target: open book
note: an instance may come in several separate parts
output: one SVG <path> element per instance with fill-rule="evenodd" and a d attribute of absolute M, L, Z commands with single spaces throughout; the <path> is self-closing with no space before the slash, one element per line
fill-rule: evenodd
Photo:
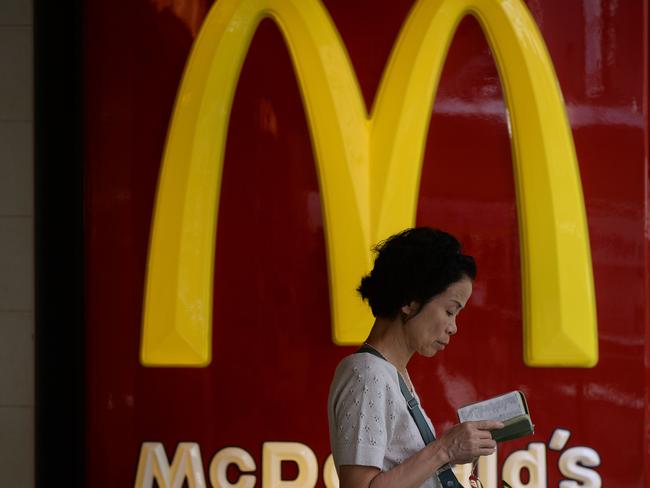
<path fill-rule="evenodd" d="M 503 428 L 490 431 L 493 439 L 499 442 L 516 439 L 533 433 L 534 429 L 530 416 L 526 400 L 522 391 L 513 391 L 482 401 L 473 403 L 462 407 L 457 411 L 460 422 L 484 420 L 498 420 L 505 424 Z"/>

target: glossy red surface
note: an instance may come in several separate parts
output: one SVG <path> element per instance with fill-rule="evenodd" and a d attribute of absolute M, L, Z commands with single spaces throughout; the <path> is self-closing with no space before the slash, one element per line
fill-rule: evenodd
<path fill-rule="evenodd" d="M 86 2 L 86 109 L 87 393 L 88 487 L 133 486 L 141 442 L 162 441 L 170 457 L 179 441 L 199 442 L 206 471 L 213 453 L 226 446 L 241 446 L 253 455 L 260 475 L 262 441 L 300 441 L 314 449 L 321 467 L 329 451 L 325 404 L 333 368 L 352 350 L 331 343 L 325 247 L 318 185 L 306 120 L 291 63 L 279 31 L 269 20 L 262 23 L 251 45 L 234 102 L 224 168 L 216 258 L 213 362 L 207 369 L 145 369 L 137 363 L 145 265 L 157 173 L 174 98 L 193 37 L 211 2 L 96 0 Z M 535 436 L 501 446 L 498 463 L 533 440 L 547 443 L 557 426 L 572 431 L 566 448 L 585 445 L 598 451 L 604 487 L 647 487 L 650 456 L 647 428 L 649 379 L 646 347 L 648 302 L 646 242 L 647 198 L 647 7 L 644 2 L 531 0 L 528 4 L 546 40 L 567 103 L 581 171 L 591 239 L 599 321 L 600 363 L 593 369 L 528 369 L 523 363 L 519 248 L 510 145 L 504 104 L 496 68 L 478 24 L 471 18 L 461 23 L 445 64 L 428 137 L 416 223 L 443 228 L 457 235 L 477 261 L 479 273 L 470 305 L 460 318 L 460 331 L 449 348 L 432 360 L 414 359 L 410 371 L 424 404 L 439 431 L 452 425 L 458 405 L 513 389 L 525 390 L 536 426 Z M 371 103 L 389 52 L 412 1 L 324 1 L 348 48 L 367 104 Z M 546 449 L 548 486 L 557 486 L 562 477 L 558 467 L 559 452 Z"/>

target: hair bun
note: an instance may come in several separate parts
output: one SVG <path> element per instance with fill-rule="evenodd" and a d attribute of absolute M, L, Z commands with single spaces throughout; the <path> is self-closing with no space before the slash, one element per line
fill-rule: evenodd
<path fill-rule="evenodd" d="M 367 300 L 373 294 L 372 292 L 374 281 L 370 273 L 367 276 L 363 277 L 359 286 L 357 289 L 358 293 L 361 295 L 362 299 Z"/>
<path fill-rule="evenodd" d="M 451 284 L 466 276 L 471 279 L 475 278 L 476 268 L 473 258 L 461 253 L 461 243 L 453 236 L 443 231 L 427 227 L 420 227 L 405 230 L 392 236 L 376 245 L 374 249 L 376 254 L 373 269 L 368 275 L 363 277 L 357 290 L 363 299 L 368 301 L 374 316 L 393 318 L 399 312 L 400 307 L 413 301 L 424 303 L 432 297 L 444 291 Z"/>

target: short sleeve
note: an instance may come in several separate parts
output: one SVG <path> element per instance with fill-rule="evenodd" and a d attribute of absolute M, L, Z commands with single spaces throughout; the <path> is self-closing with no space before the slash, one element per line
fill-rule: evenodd
<path fill-rule="evenodd" d="M 367 354 L 356 354 L 343 361 L 337 370 L 330 394 L 330 430 L 332 449 L 336 466 L 347 465 L 373 466 L 383 470 L 386 451 L 393 430 L 391 424 L 394 417 L 390 411 L 390 405 L 395 401 L 391 399 L 394 388 L 391 384 L 392 380 L 384 362 Z"/>

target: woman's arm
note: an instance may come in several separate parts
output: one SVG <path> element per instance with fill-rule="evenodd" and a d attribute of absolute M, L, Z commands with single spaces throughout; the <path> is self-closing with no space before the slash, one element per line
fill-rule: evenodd
<path fill-rule="evenodd" d="M 346 465 L 341 466 L 339 476 L 340 488 L 418 488 L 440 468 L 446 464 L 462 464 L 471 462 L 479 456 L 492 454 L 496 448 L 496 443 L 492 438 L 489 430 L 503 427 L 502 422 L 488 421 L 461 423 L 446 431 L 437 441 L 433 442 L 408 459 L 388 471 L 382 472 L 378 468 L 370 466 Z"/>

